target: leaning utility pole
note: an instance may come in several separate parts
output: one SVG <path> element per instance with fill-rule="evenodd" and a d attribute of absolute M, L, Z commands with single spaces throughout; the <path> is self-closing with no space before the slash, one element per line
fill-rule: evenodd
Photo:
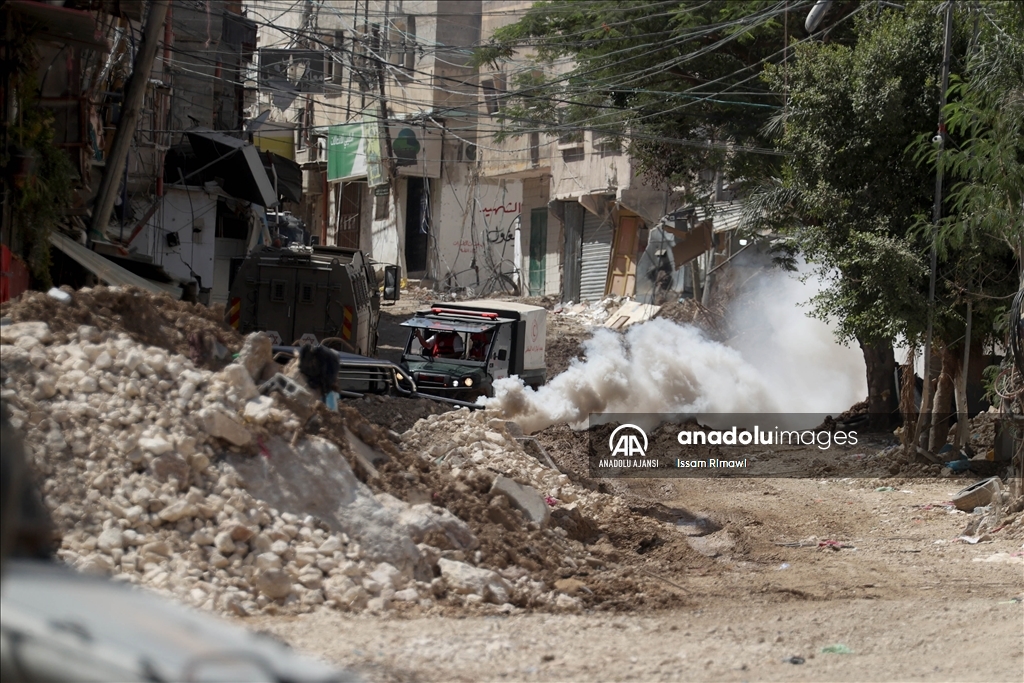
<path fill-rule="evenodd" d="M 126 164 L 130 144 L 133 137 L 159 43 L 159 36 L 168 12 L 169 0 L 152 0 L 147 16 L 144 34 L 125 95 L 122 110 L 93 210 L 91 228 L 96 233 L 103 234 L 108 223 L 118 189 L 118 185 Z"/>
<path fill-rule="evenodd" d="M 932 370 L 932 350 L 937 264 L 937 236 L 942 215 L 943 175 L 941 161 L 947 134 L 944 113 L 944 109 L 947 103 L 947 93 L 950 67 L 953 14 L 953 0 L 947 0 L 945 16 L 944 42 L 940 89 L 940 103 L 937 134 L 934 139 L 937 146 L 936 169 L 936 179 L 933 210 L 933 226 L 930 255 L 930 272 L 926 335 L 924 350 L 924 378 L 920 412 L 915 430 L 913 443 L 915 448 L 919 446 L 918 441 L 923 430 L 931 424 L 930 413 Z"/>

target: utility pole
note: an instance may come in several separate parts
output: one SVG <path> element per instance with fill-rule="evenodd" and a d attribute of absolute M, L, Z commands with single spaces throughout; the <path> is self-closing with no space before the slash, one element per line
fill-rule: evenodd
<path fill-rule="evenodd" d="M 169 6 L 169 0 L 152 0 L 147 16 L 142 43 L 134 65 L 131 79 L 126 90 L 122 111 L 93 210 L 91 228 L 94 233 L 104 234 L 114 203 L 120 178 L 126 166 L 130 144 L 133 137 L 159 43 L 159 35 L 165 21 Z"/>
<path fill-rule="evenodd" d="M 926 336 L 924 350 L 924 380 L 922 392 L 921 407 L 913 442 L 915 449 L 919 444 L 919 439 L 923 430 L 931 424 L 930 415 L 931 386 L 932 380 L 932 351 L 937 265 L 937 235 L 942 214 L 943 174 L 941 162 L 947 135 L 944 114 L 944 109 L 947 103 L 947 94 L 951 56 L 951 46 L 953 23 L 953 0 L 947 0 L 945 15 L 944 44 L 941 77 L 940 104 L 938 120 L 938 130 L 934 140 L 938 148 L 936 160 L 936 179 L 933 212 L 933 227 L 930 254 L 930 273 Z"/>
<path fill-rule="evenodd" d="M 389 204 L 392 198 L 397 206 L 398 201 L 397 172 L 390 131 L 386 93 L 386 43 L 388 36 L 389 8 L 389 0 L 384 1 L 384 20 L 375 42 L 379 53 L 375 57 L 379 96 L 379 129 L 382 140 L 381 161 L 387 183 Z M 395 225 L 398 254 L 398 261 L 403 272 L 407 272 L 405 258 L 405 236 L 403 228 L 397 221 L 397 209 L 393 214 L 389 208 L 389 221 L 393 221 Z"/>

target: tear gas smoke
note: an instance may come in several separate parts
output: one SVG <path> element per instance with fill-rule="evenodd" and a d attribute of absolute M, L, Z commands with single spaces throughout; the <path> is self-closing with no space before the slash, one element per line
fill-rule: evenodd
<path fill-rule="evenodd" d="M 808 317 L 802 304 L 816 292 L 816 283 L 804 283 L 780 271 L 768 271 L 753 279 L 759 281 L 734 308 L 729 325 L 736 333 L 728 345 L 711 340 L 699 328 L 657 318 L 628 328 L 624 335 L 600 327 L 584 345 L 586 359 L 574 361 L 567 370 L 536 390 L 524 386 L 517 377 L 495 381 L 493 398 L 483 400 L 531 433 L 562 422 L 581 427 L 591 413 L 797 413 L 837 414 L 867 396 L 863 360 L 860 351 L 837 344 L 827 324 Z"/>

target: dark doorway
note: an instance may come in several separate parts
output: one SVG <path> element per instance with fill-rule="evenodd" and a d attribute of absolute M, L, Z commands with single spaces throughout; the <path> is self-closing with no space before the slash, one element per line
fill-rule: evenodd
<path fill-rule="evenodd" d="M 532 209 L 531 214 L 529 251 L 529 295 L 538 296 L 545 294 L 546 282 L 547 221 L 548 208 Z"/>
<path fill-rule="evenodd" d="M 429 191 L 425 179 L 409 177 L 407 183 L 407 192 L 405 246 L 406 268 L 410 277 L 422 277 L 425 273 L 427 266 L 427 256 L 428 234 L 430 226 Z"/>
<path fill-rule="evenodd" d="M 335 240 L 337 246 L 354 249 L 358 249 L 360 244 L 361 206 L 361 201 L 365 183 L 358 183 L 348 182 L 335 185 L 335 200 L 338 213 Z"/>

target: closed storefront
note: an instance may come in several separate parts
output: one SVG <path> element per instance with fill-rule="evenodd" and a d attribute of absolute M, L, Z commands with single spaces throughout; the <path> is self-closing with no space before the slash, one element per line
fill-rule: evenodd
<path fill-rule="evenodd" d="M 585 210 L 583 215 L 581 256 L 580 261 L 580 300 L 594 302 L 602 299 L 605 293 L 613 234 L 613 224 L 611 212 L 606 211 L 602 217 Z"/>

